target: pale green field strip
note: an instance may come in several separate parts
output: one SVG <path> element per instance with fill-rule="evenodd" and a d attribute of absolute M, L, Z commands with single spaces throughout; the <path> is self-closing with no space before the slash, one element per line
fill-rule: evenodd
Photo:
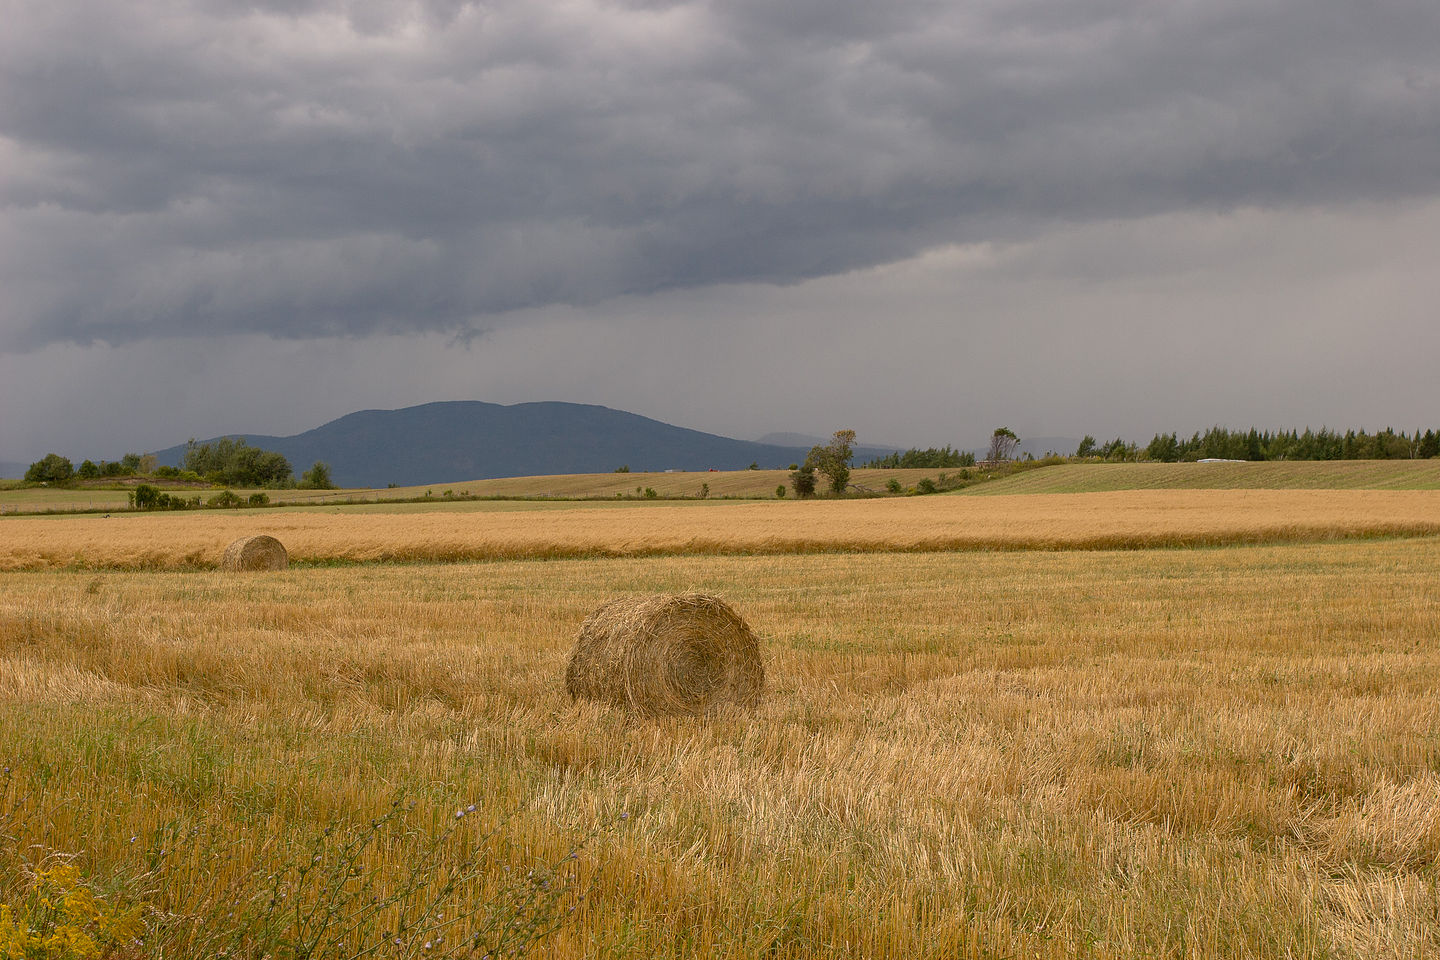
<path fill-rule="evenodd" d="M 1312 461 L 1224 463 L 1093 463 L 1062 464 L 1000 479 L 962 491 L 960 495 L 976 496 L 1049 493 L 1081 493 L 1154 489 L 1322 489 L 1429 490 L 1440 489 L 1440 459 L 1401 461 Z"/>
<path fill-rule="evenodd" d="M 787 486 L 786 496 L 791 496 L 789 471 L 777 470 L 584 474 L 491 479 L 395 488 L 323 490 L 255 490 L 237 487 L 234 492 L 243 497 L 262 491 L 276 504 L 309 504 L 344 505 L 351 502 L 426 499 L 442 502 L 452 499 L 505 497 L 528 498 L 590 499 L 644 498 L 647 487 L 663 498 L 719 498 L 776 499 L 776 487 Z M 128 490 L 79 488 L 73 489 L 32 488 L 0 490 L 0 514 L 127 508 Z M 958 474 L 958 468 L 946 471 L 925 469 L 855 469 L 850 481 L 861 488 L 882 494 L 892 478 L 908 490 L 924 478 L 936 479 L 941 473 Z M 183 497 L 201 496 L 202 502 L 220 492 L 220 488 L 163 487 L 165 491 Z"/>

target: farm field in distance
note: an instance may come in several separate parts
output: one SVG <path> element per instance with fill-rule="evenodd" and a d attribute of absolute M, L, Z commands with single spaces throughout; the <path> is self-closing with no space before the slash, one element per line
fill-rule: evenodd
<path fill-rule="evenodd" d="M 419 562 L 705 554 L 774 554 L 1013 549 L 1086 549 L 1216 545 L 1440 534 L 1440 491 L 1299 490 L 1285 491 L 1148 490 L 1090 494 L 971 497 L 950 495 L 880 499 L 799 501 L 619 501 L 535 503 L 496 501 L 330 507 L 316 510 L 241 510 L 0 518 L 0 571 L 57 567 L 154 569 L 214 566 L 228 541 L 259 532 L 280 538 L 296 562 L 310 564 L 388 561 Z"/>
<path fill-rule="evenodd" d="M 1150 489 L 1337 489 L 1440 490 L 1440 460 L 1386 461 L 1257 462 L 1253 463 L 1070 463 L 1038 465 L 956 491 L 963 495 L 1108 492 Z M 789 486 L 789 470 L 743 470 L 708 472 L 637 472 L 503 478 L 380 489 L 272 490 L 234 489 L 243 497 L 263 491 L 273 503 L 294 506 L 372 505 L 393 501 L 504 498 L 543 499 L 609 499 L 642 498 L 647 487 L 663 498 L 718 498 L 775 499 L 776 486 Z M 72 488 L 0 487 L 0 515 L 64 511 L 125 510 L 128 503 L 128 491 L 138 480 L 124 488 L 84 486 Z M 984 473 L 983 468 L 905 469 L 856 468 L 851 481 L 860 489 L 882 494 L 891 479 L 910 491 L 922 480 Z M 218 487 L 165 486 L 168 492 L 207 499 L 220 491 Z"/>
<path fill-rule="evenodd" d="M 357 870 L 343 882 L 385 896 L 411 882 L 416 863 L 466 876 L 453 900 L 529 922 L 514 879 L 538 867 L 554 886 L 557 927 L 536 957 L 1422 957 L 1440 950 L 1440 490 L 1177 490 L 809 502 L 452 503 L 0 520 L 0 755 L 0 835 L 7 857 L 65 854 L 109 896 L 145 904 L 153 925 L 145 956 L 188 957 L 219 949 L 228 924 L 293 894 L 295 929 L 326 915 L 324 888 L 295 879 L 339 860 Z M 615 595 L 694 589 L 724 595 L 761 635 L 770 690 L 755 714 L 647 721 L 566 697 L 561 675 L 580 621 Z M 210 569 L 227 541 L 248 532 L 278 535 L 299 563 L 285 572 L 236 575 Z M 443 956 L 488 916 L 461 909 L 439 944 L 381 925 L 373 956 Z M 407 826 L 344 861 L 344 845 L 401 809 Z M 427 850 L 448 829 L 458 843 Z"/>
<path fill-rule="evenodd" d="M 789 470 L 744 470 L 707 472 L 693 471 L 615 473 L 503 478 L 393 488 L 316 490 L 296 489 L 264 490 L 233 488 L 241 497 L 263 491 L 273 503 L 292 505 L 329 505 L 365 501 L 470 498 L 533 498 L 580 499 L 643 497 L 646 488 L 654 489 L 661 498 L 775 498 L 776 486 L 789 485 Z M 107 486 L 63 488 L 0 488 L 0 514 L 90 510 L 125 510 L 133 483 L 126 490 Z M 921 480 L 960 470 L 857 468 L 852 473 L 853 484 L 879 492 L 891 478 L 910 488 Z M 184 497 L 201 496 L 202 501 L 221 491 L 221 487 L 168 485 L 163 489 Z"/>
<path fill-rule="evenodd" d="M 1324 461 L 1184 463 L 1067 463 L 998 479 L 967 491 L 972 494 L 1081 493 L 1151 489 L 1440 489 L 1440 459 L 1421 460 L 1346 460 Z"/>

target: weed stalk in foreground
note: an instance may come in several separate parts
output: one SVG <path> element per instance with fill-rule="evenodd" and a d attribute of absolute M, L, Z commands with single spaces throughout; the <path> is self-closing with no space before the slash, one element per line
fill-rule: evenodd
<path fill-rule="evenodd" d="M 82 875 L 77 856 L 25 847 L 9 832 L 16 819 L 13 804 L 0 810 L 6 849 L 0 850 L 7 882 L 0 890 L 0 957 L 53 960 L 127 960 L 131 957 L 173 958 L 218 957 L 239 960 L 482 958 L 520 957 L 565 925 L 587 893 L 579 881 L 580 856 L 598 830 L 579 838 L 559 860 L 536 863 L 522 875 L 504 862 L 502 828 L 472 829 L 474 805 L 455 810 L 439 830 L 418 823 L 415 801 L 396 798 L 385 812 L 365 823 L 331 823 L 306 843 L 273 834 L 233 838 L 216 826 L 166 824 L 149 836 L 141 872 L 105 885 Z M 221 863 L 252 864 L 222 875 Z"/>

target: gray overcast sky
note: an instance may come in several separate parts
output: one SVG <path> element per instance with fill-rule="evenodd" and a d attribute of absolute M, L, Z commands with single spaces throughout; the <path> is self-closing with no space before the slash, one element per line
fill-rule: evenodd
<path fill-rule="evenodd" d="M 1432 0 L 752 0 L 308 0 L 0 0 L 0 460 L 30 460 L 49 450 L 104 458 L 226 432 L 296 433 L 348 412 L 446 399 L 591 401 L 730 436 L 856 427 L 863 442 L 973 445 L 1003 422 L 1024 435 L 1127 436 L 1210 426 L 1440 426 L 1440 6 Z"/>

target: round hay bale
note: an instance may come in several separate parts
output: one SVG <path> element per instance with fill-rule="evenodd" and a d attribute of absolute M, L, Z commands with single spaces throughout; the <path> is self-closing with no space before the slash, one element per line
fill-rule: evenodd
<path fill-rule="evenodd" d="M 572 697 L 600 700 L 631 708 L 648 715 L 707 713 L 726 704 L 750 708 L 758 704 L 764 685 L 764 671 L 757 638 L 744 620 L 724 600 L 711 595 L 693 594 L 619 598 L 602 605 L 583 622 L 566 671 L 566 688 Z"/>
<path fill-rule="evenodd" d="M 288 566 L 288 555 L 286 550 L 277 538 L 266 535 L 257 535 L 238 539 L 227 546 L 221 560 L 221 569 L 229 571 L 282 570 Z"/>

